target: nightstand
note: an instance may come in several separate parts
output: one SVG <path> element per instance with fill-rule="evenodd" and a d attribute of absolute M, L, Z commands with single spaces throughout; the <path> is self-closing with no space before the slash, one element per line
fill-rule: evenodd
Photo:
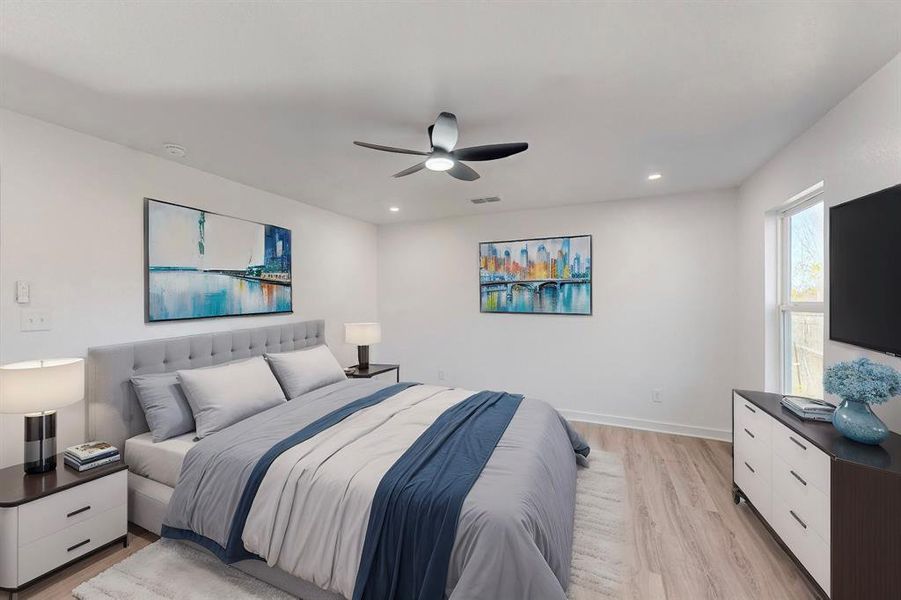
<path fill-rule="evenodd" d="M 399 383 L 399 364 L 380 364 L 370 363 L 368 368 L 362 369 L 356 365 L 352 367 L 353 371 L 345 374 L 350 378 L 371 378 L 375 376 L 393 371 L 396 371 L 397 382 Z"/>
<path fill-rule="evenodd" d="M 38 580 L 96 551 L 117 543 L 127 546 L 127 467 L 123 461 L 84 472 L 78 472 L 66 466 L 61 453 L 57 458 L 58 469 L 44 473 L 26 475 L 21 464 L 0 470 L 0 591 L 9 592 L 10 596 Z"/>

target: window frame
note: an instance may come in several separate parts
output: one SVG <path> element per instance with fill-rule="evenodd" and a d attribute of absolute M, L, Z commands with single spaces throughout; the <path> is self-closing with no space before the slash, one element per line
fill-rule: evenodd
<path fill-rule="evenodd" d="M 808 313 L 821 314 L 823 318 L 823 328 L 824 352 L 826 337 L 826 317 L 825 312 L 827 287 L 825 279 L 826 263 L 824 267 L 824 300 L 817 302 L 793 302 L 791 298 L 791 218 L 800 213 L 820 203 L 824 203 L 824 217 L 826 212 L 825 199 L 821 197 L 824 191 L 824 185 L 822 181 L 793 197 L 788 204 L 779 214 L 779 257 L 778 257 L 780 350 L 780 384 L 783 395 L 793 394 L 792 386 L 791 319 L 792 313 Z M 824 264 L 828 260 L 826 249 L 826 219 L 824 218 L 823 247 Z"/>

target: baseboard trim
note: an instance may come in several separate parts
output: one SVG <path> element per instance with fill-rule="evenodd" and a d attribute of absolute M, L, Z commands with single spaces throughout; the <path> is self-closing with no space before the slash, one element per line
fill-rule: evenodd
<path fill-rule="evenodd" d="M 622 427 L 633 429 L 679 435 L 730 442 L 732 441 L 732 431 L 679 424 L 616 416 L 592 412 L 564 409 L 559 409 L 560 413 L 569 420 Z"/>

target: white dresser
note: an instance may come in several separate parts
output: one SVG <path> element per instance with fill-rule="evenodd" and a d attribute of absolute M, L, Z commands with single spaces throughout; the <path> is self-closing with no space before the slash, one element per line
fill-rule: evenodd
<path fill-rule="evenodd" d="M 120 463 L 81 473 L 64 466 L 60 456 L 57 469 L 48 473 L 29 475 L 23 474 L 21 465 L 0 470 L 0 589 L 11 594 L 92 552 L 115 543 L 127 544 L 127 472 L 124 464 Z"/>
<path fill-rule="evenodd" d="M 884 448 L 865 446 L 843 438 L 829 423 L 802 421 L 780 406 L 780 395 L 735 390 L 733 394 L 733 493 L 736 504 L 743 498 L 750 503 L 772 532 L 827 598 L 901 599 L 901 582 L 896 569 L 874 569 L 872 564 L 866 569 L 877 577 L 870 595 L 861 596 L 860 553 L 874 556 L 882 552 L 890 553 L 878 560 L 877 565 L 887 564 L 885 560 L 894 559 L 896 567 L 901 565 L 901 454 L 894 457 Z M 872 499 L 862 495 L 868 487 L 880 490 L 880 498 Z M 901 435 L 890 439 L 890 450 L 901 449 Z M 893 542 L 891 532 L 897 532 L 900 538 Z M 880 522 L 876 515 L 884 515 L 887 519 Z M 836 546 L 837 530 L 842 536 Z M 852 544 L 865 547 L 852 550 Z"/>

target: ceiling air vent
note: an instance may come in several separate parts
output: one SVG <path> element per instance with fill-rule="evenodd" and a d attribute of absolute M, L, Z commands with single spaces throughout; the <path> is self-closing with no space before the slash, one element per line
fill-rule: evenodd
<path fill-rule="evenodd" d="M 472 204 L 481 204 L 498 202 L 502 199 L 496 196 L 492 197 L 487 197 L 471 199 Z"/>

